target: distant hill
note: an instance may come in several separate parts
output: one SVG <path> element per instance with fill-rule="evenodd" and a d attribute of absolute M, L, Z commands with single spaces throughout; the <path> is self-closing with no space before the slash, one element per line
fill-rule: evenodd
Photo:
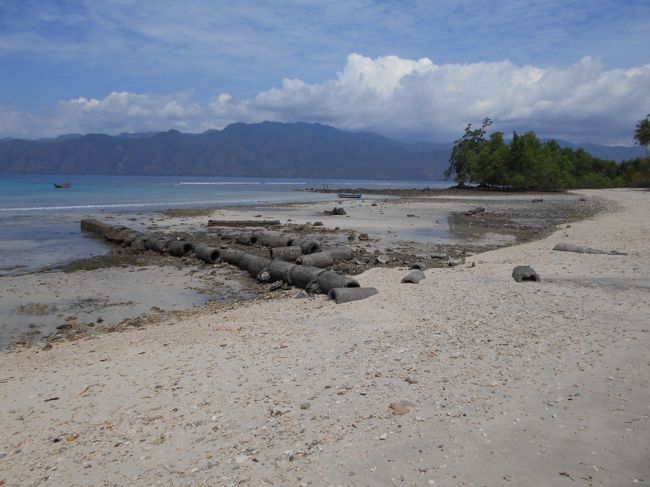
<path fill-rule="evenodd" d="M 99 134 L 71 135 L 35 141 L 14 139 L 0 141 L 0 173 L 26 173 L 136 175 L 252 176 L 269 177 L 299 177 L 416 179 L 439 179 L 448 164 L 449 151 L 432 145 L 404 144 L 375 134 L 346 132 L 322 124 L 264 122 L 257 124 L 235 123 L 221 130 L 210 130 L 201 134 L 184 134 L 174 130 L 151 134 L 124 134 L 113 136 Z"/>
<path fill-rule="evenodd" d="M 646 151 L 640 146 L 607 146 L 589 143 L 574 144 L 563 140 L 558 140 L 558 143 L 563 147 L 569 147 L 575 149 L 582 148 L 592 155 L 607 160 L 612 160 L 618 162 L 644 156 Z"/>
<path fill-rule="evenodd" d="M 18 139 L 0 139 L 0 173 L 91 174 L 118 175 L 164 175 L 352 178 L 405 179 L 440 179 L 447 166 L 452 143 L 403 143 L 372 133 L 342 131 L 323 124 L 265 122 L 256 124 L 234 123 L 221 130 L 210 130 L 200 134 L 184 134 L 175 130 L 155 133 L 109 135 L 97 134 L 70 134 L 51 139 L 28 140 Z M 610 148 L 603 146 L 590 146 L 589 151 L 596 156 L 609 149 L 606 158 L 619 160 L 634 157 L 626 155 L 618 157 L 617 149 L 636 149 L 632 148 Z"/>

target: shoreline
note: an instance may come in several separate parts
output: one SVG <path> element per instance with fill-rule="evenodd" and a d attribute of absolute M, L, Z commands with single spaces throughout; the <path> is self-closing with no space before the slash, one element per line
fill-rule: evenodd
<path fill-rule="evenodd" d="M 362 285 L 375 286 L 381 294 L 357 303 L 337 305 L 321 296 L 306 300 L 289 297 L 174 319 L 170 322 L 58 345 L 49 350 L 32 349 L 0 354 L 0 427 L 7 433 L 2 460 L 6 484 L 80 485 L 165 484 L 385 485 L 391 482 L 406 485 L 558 485 L 572 481 L 580 485 L 643 485 L 650 477 L 649 381 L 650 309 L 645 281 L 650 277 L 650 258 L 647 253 L 649 192 L 630 190 L 579 192 L 589 197 L 601 196 L 619 205 L 615 210 L 563 226 L 546 238 L 475 255 L 463 266 L 427 269 L 426 279 L 417 285 L 399 284 L 404 268 L 372 268 L 357 276 Z M 550 250 L 559 241 L 624 252 L 628 255 L 585 255 Z M 510 276 L 513 266 L 529 264 L 543 277 L 540 283 L 515 283 Z"/>
<path fill-rule="evenodd" d="M 490 198 L 400 198 L 278 204 L 215 208 L 170 209 L 141 215 L 105 215 L 106 221 L 129 225 L 141 231 L 162 231 L 175 236 L 188 235 L 213 240 L 221 233 L 205 226 L 208 219 L 215 218 L 233 222 L 264 221 L 280 218 L 282 223 L 271 230 L 318 241 L 325 247 L 343 245 L 354 250 L 354 260 L 335 262 L 334 270 L 353 277 L 374 267 L 408 267 L 417 263 L 430 268 L 462 264 L 467 257 L 488 250 L 542 238 L 559 224 L 587 217 L 604 210 L 605 205 L 595 197 L 583 202 L 574 194 L 549 195 L 546 201 L 531 199 L 530 195 L 492 194 Z M 118 246 L 107 244 L 105 254 L 49 267 L 37 272 L 0 278 L 0 304 L 4 311 L 0 312 L 4 335 L 29 321 L 24 334 L 13 339 L 14 346 L 28 347 L 41 341 L 75 340 L 100 333 L 161 320 L 160 307 L 168 313 L 193 309 L 200 313 L 206 301 L 228 302 L 237 301 L 237 290 L 243 302 L 279 294 L 266 286 L 258 285 L 235 268 L 226 265 L 210 266 L 189 258 L 180 259 L 149 252 L 132 254 Z M 155 275 L 163 292 L 138 290 L 139 300 L 131 300 L 122 288 L 136 285 L 137 276 L 150 283 Z M 328 216 L 322 213 L 333 205 L 347 208 L 346 216 Z M 242 250 L 264 256 L 267 250 L 236 246 Z M 95 299 L 94 294 L 83 291 L 85 279 L 102 299 Z M 183 279 L 189 279 L 187 285 L 199 294 L 183 291 Z M 234 244 L 226 240 L 214 240 L 216 246 Z M 225 283 L 233 290 L 226 293 L 217 290 Z M 363 232 L 369 235 L 367 242 L 356 239 Z M 126 284 L 119 281 L 120 274 L 127 278 Z M 54 291 L 63 287 L 70 291 Z M 7 341 L 0 335 L 0 344 Z M 318 219 L 323 225 L 314 226 Z M 474 215 L 476 208 L 483 210 Z"/>

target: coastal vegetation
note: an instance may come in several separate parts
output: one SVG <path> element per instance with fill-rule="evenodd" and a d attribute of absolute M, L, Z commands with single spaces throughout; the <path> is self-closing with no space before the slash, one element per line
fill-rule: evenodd
<path fill-rule="evenodd" d="M 514 131 L 510 141 L 505 140 L 504 133 L 496 131 L 488 135 L 487 130 L 493 122 L 486 117 L 479 128 L 474 128 L 468 123 L 462 136 L 454 142 L 449 166 L 445 173 L 446 178 L 453 177 L 460 188 L 470 183 L 483 187 L 498 189 L 551 191 L 575 188 L 595 188 L 641 186 L 650 186 L 650 157 L 640 157 L 619 163 L 593 156 L 581 148 L 562 147 L 556 140 L 541 141 L 532 130 L 521 135 Z M 638 144 L 647 147 L 650 142 L 650 116 L 638 123 L 634 136 Z"/>

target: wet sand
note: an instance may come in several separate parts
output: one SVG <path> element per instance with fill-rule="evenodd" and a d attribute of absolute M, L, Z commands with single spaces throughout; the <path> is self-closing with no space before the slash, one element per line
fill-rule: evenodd
<path fill-rule="evenodd" d="M 650 272 L 648 251 L 650 193 L 642 190 L 578 191 L 587 198 L 605 198 L 611 210 L 580 222 L 564 224 L 545 239 L 468 256 L 461 266 L 429 269 L 420 285 L 399 284 L 406 268 L 372 268 L 357 276 L 362 285 L 375 286 L 381 293 L 361 302 L 336 305 L 323 296 L 295 300 L 289 291 L 281 298 L 175 317 L 162 323 L 71 342 L 61 342 L 46 350 L 36 347 L 0 355 L 0 428 L 5 432 L 0 459 L 2 478 L 10 485 L 619 485 L 643 485 L 650 480 L 649 381 L 650 310 L 647 285 Z M 559 241 L 628 253 L 624 255 L 593 255 L 551 251 Z M 514 265 L 532 265 L 542 276 L 541 283 L 516 283 L 510 276 Z"/>
<path fill-rule="evenodd" d="M 401 190 L 402 198 L 373 197 L 361 200 L 340 200 L 334 203 L 292 203 L 221 209 L 177 209 L 147 214 L 121 213 L 103 215 L 102 220 L 112 224 L 126 225 L 140 231 L 161 231 L 169 235 L 199 237 L 215 246 L 234 245 L 222 235 L 247 230 L 239 228 L 207 227 L 207 222 L 211 219 L 237 223 L 248 221 L 261 225 L 274 219 L 281 224 L 268 230 L 258 226 L 249 230 L 284 234 L 315 240 L 325 247 L 344 245 L 352 248 L 356 254 L 354 260 L 338 262 L 333 269 L 354 276 L 376 266 L 391 267 L 412 265 L 416 262 L 431 267 L 447 267 L 449 259 L 459 263 L 474 253 L 527 241 L 548 234 L 556 224 L 581 218 L 599 211 L 603 203 L 597 198 L 584 199 L 572 193 L 549 194 L 543 199 L 536 195 L 469 192 L 461 195 L 453 191 L 438 191 L 414 198 L 409 190 Z M 40 273 L 0 277 L 0 348 L 12 343 L 26 347 L 43 340 L 77 339 L 87 334 L 94 335 L 133 319 L 160 321 L 159 309 L 178 311 L 193 309 L 209 300 L 225 303 L 251 299 L 269 290 L 259 286 L 244 273 L 228 266 L 209 266 L 195 259 L 162 258 L 154 252 L 133 255 L 118 246 L 106 245 L 111 253 L 58 266 Z M 346 215 L 332 216 L 324 213 L 335 205 L 345 210 Z M 266 248 L 240 247 L 246 251 L 268 256 Z M 367 240 L 358 239 L 363 233 L 368 236 Z M 85 237 L 91 244 L 97 239 Z"/>

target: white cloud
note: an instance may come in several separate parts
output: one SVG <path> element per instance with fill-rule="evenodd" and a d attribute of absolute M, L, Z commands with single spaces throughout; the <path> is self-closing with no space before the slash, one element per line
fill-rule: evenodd
<path fill-rule="evenodd" d="M 479 122 L 485 115 L 493 118 L 497 129 L 508 132 L 534 130 L 541 136 L 565 138 L 577 142 L 630 143 L 634 124 L 650 110 L 650 65 L 624 69 L 607 70 L 596 60 L 587 57 L 566 68 L 519 66 L 508 61 L 436 65 L 430 59 L 411 60 L 393 56 L 372 58 L 351 54 L 342 70 L 333 78 L 320 83 L 307 83 L 299 79 L 284 79 L 279 87 L 260 92 L 250 99 L 239 99 L 222 92 L 204 105 L 194 101 L 189 94 L 155 95 L 114 92 L 101 99 L 79 98 L 60 102 L 52 116 L 36 121 L 31 117 L 9 112 L 0 113 L 0 128 L 8 135 L 22 135 L 31 130 L 33 135 L 52 135 L 69 132 L 106 132 L 166 130 L 170 128 L 195 132 L 224 126 L 235 121 L 254 122 L 265 120 L 323 122 L 345 129 L 372 130 L 388 135 L 444 141 L 455 139 L 461 132 L 466 122 Z"/>

